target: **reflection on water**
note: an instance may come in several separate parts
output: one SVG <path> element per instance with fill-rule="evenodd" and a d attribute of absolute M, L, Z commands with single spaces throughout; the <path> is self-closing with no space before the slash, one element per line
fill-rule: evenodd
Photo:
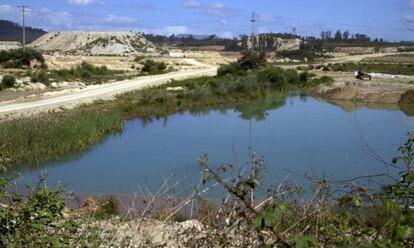
<path fill-rule="evenodd" d="M 328 100 L 327 102 L 339 107 L 343 109 L 344 111 L 349 112 L 354 112 L 358 110 L 359 109 L 364 108 L 380 110 L 395 111 L 402 111 L 405 115 L 410 116 L 414 116 L 414 104 L 400 104 L 378 103 L 365 103 L 352 101 L 340 100 Z"/>
<path fill-rule="evenodd" d="M 181 181 L 190 178 L 195 181 L 199 178 L 201 169 L 197 164 L 197 159 L 206 152 L 212 164 L 230 163 L 240 167 L 245 165 L 251 151 L 264 156 L 267 166 L 265 182 L 269 185 L 279 183 L 288 176 L 292 180 L 301 183 L 294 173 L 309 173 L 337 178 L 346 178 L 374 173 L 383 172 L 384 167 L 365 153 L 353 121 L 357 120 L 371 146 L 388 161 L 396 154 L 396 149 L 404 140 L 405 134 L 413 129 L 414 118 L 410 117 L 412 106 L 384 105 L 368 104 L 364 105 L 348 102 L 322 102 L 310 97 L 297 95 L 285 97 L 268 97 L 264 100 L 189 111 L 172 115 L 167 118 L 148 120 L 134 120 L 126 122 L 122 134 L 109 136 L 107 140 L 86 153 L 45 165 L 48 171 L 48 181 L 53 182 L 62 181 L 67 188 L 80 191 L 99 192 L 136 192 L 138 185 L 154 189 L 158 188 L 162 180 L 162 176 L 173 172 L 176 176 L 176 180 Z M 39 173 L 39 169 L 30 170 L 22 167 L 23 183 L 33 182 Z"/>

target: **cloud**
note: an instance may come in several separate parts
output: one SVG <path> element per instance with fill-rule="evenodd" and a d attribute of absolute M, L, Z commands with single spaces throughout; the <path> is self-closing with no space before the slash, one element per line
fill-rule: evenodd
<path fill-rule="evenodd" d="M 187 8 L 199 8 L 203 5 L 199 2 L 194 0 L 186 0 L 183 2 L 183 6 Z"/>
<path fill-rule="evenodd" d="M 160 30 L 158 31 L 162 34 L 168 35 L 177 34 L 184 34 L 191 33 L 191 29 L 189 27 L 182 25 L 178 25 L 176 26 L 166 26 L 164 27 Z"/>
<path fill-rule="evenodd" d="M 128 30 L 135 29 L 139 23 L 138 20 L 132 17 L 113 15 L 100 15 L 82 12 L 77 12 L 57 11 L 46 8 L 42 8 L 40 9 L 28 9 L 27 16 L 27 25 L 42 28 L 48 31 L 79 31 L 86 30 L 84 31 L 97 30 Z M 20 15 L 12 6 L 6 5 L 0 5 L 0 15 L 5 19 L 16 22 L 20 22 Z"/>
<path fill-rule="evenodd" d="M 214 16 L 222 17 L 227 16 L 232 16 L 236 15 L 239 11 L 239 10 L 225 6 L 223 3 L 217 3 L 205 4 L 196 0 L 184 0 L 183 2 L 183 6 L 188 9 L 195 10 L 199 13 L 203 15 Z"/>
<path fill-rule="evenodd" d="M 414 8 L 414 0 L 406 0 L 406 4 L 410 7 Z"/>
<path fill-rule="evenodd" d="M 100 0 L 67 0 L 68 3 L 72 5 L 84 6 L 89 5 L 99 4 L 103 4 L 104 3 Z"/>
<path fill-rule="evenodd" d="M 257 20 L 258 18 L 258 21 L 265 23 L 274 23 L 280 21 L 282 18 L 280 16 L 268 15 L 258 15 Z"/>
<path fill-rule="evenodd" d="M 229 31 L 224 31 L 218 34 L 219 37 L 231 39 L 235 37 L 233 33 Z"/>

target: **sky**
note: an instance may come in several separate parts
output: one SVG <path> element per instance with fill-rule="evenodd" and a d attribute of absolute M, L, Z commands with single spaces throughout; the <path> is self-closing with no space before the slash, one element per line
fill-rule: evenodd
<path fill-rule="evenodd" d="M 256 32 L 291 32 L 294 26 L 299 34 L 305 36 L 319 36 L 322 30 L 348 30 L 352 33 L 366 33 L 374 38 L 381 37 L 389 41 L 414 40 L 414 0 L 155 0 L 28 0 L 0 0 L 0 18 L 21 23 L 21 13 L 16 5 L 29 5 L 27 16 L 27 25 L 42 28 L 48 31 L 131 31 L 161 34 L 165 35 L 178 34 L 216 34 L 222 37 L 236 37 L 242 34 L 251 33 L 251 15 L 254 10 L 257 14 Z"/>

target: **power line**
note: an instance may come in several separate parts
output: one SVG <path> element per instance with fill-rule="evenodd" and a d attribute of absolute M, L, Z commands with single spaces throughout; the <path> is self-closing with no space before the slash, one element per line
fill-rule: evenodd
<path fill-rule="evenodd" d="M 251 38 L 252 46 L 252 51 L 254 51 L 255 41 L 256 21 L 257 21 L 256 18 L 256 13 L 254 10 L 252 13 L 252 20 L 251 18 L 252 28 Z"/>
<path fill-rule="evenodd" d="M 26 10 L 29 6 L 22 5 L 20 6 L 16 6 L 16 7 L 21 9 L 22 13 L 22 37 L 23 49 L 25 49 L 26 44 L 26 40 L 25 23 L 25 18 Z"/>

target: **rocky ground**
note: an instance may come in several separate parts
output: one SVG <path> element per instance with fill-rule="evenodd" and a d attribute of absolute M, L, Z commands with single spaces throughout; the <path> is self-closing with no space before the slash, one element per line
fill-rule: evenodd
<path fill-rule="evenodd" d="M 79 54 L 102 55 L 122 55 L 140 52 L 155 53 L 161 52 L 161 50 L 144 38 L 142 34 L 130 32 L 51 32 L 42 36 L 28 46 L 44 52 L 54 52 Z"/>

